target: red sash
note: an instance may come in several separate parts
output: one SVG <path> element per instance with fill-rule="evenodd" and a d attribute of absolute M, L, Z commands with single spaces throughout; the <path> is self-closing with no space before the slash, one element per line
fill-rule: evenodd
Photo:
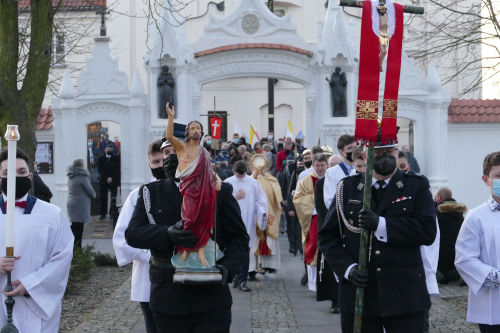
<path fill-rule="evenodd" d="M 403 6 L 394 3 L 395 11 L 395 31 L 389 42 L 389 46 L 384 94 L 383 117 L 381 128 L 381 140 L 383 144 L 397 143 L 397 114 L 398 96 L 400 76 L 402 51 L 403 31 L 404 30 L 403 23 Z"/>

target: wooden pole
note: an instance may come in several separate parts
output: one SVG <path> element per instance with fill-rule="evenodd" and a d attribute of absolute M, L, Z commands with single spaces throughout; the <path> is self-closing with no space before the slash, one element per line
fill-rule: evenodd
<path fill-rule="evenodd" d="M 372 176 L 374 153 L 374 146 L 369 146 L 367 154 L 367 161 L 365 177 L 365 181 L 363 203 L 363 209 L 368 211 L 371 207 L 372 189 Z M 371 233 L 368 229 L 361 229 L 360 240 L 360 246 L 358 264 L 358 269 L 361 271 L 368 271 L 367 263 Z M 354 333 L 360 333 L 362 324 L 362 316 L 364 296 L 364 288 L 358 287 L 356 290 L 355 311 L 354 324 Z"/>
<path fill-rule="evenodd" d="M 363 1 L 349 0 L 340 0 L 339 6 L 350 7 L 355 7 L 362 8 L 363 6 Z M 404 13 L 415 14 L 424 14 L 424 8 L 422 7 L 403 5 L 404 11 Z"/>

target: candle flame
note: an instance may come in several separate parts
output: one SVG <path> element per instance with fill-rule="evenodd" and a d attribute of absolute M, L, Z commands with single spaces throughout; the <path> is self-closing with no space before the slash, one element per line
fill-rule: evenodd
<path fill-rule="evenodd" d="M 15 140 L 16 136 L 16 134 L 14 130 L 11 130 L 10 132 L 10 136 L 11 140 Z"/>

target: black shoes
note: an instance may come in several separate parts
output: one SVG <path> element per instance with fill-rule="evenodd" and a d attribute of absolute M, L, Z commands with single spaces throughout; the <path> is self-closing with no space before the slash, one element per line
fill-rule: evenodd
<path fill-rule="evenodd" d="M 248 275 L 248 281 L 259 281 L 259 280 L 256 276 L 256 272 L 250 272 Z"/>
<path fill-rule="evenodd" d="M 244 292 L 250 292 L 251 290 L 247 285 L 247 283 L 246 282 L 242 282 L 238 287 L 238 289 Z"/>
<path fill-rule="evenodd" d="M 335 299 L 336 300 L 332 300 L 332 302 L 330 310 L 331 313 L 339 313 L 339 309 L 337 304 L 337 300 Z"/>
<path fill-rule="evenodd" d="M 235 274 L 234 278 L 233 276 L 232 287 L 234 288 L 238 288 L 239 284 L 238 281 L 239 279 L 237 274 Z"/>
<path fill-rule="evenodd" d="M 301 279 L 300 283 L 303 287 L 304 286 L 308 283 L 308 276 L 306 271 Z"/>

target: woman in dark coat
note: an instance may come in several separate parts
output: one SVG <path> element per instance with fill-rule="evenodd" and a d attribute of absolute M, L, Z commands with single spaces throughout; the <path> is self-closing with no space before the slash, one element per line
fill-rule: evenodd
<path fill-rule="evenodd" d="M 84 167 L 84 163 L 83 159 L 76 159 L 68 169 L 68 194 L 67 209 L 69 218 L 72 224 L 71 229 L 75 238 L 75 248 L 81 246 L 84 224 L 90 221 L 91 199 L 95 198 L 96 194 L 91 185 L 89 173 Z"/>

